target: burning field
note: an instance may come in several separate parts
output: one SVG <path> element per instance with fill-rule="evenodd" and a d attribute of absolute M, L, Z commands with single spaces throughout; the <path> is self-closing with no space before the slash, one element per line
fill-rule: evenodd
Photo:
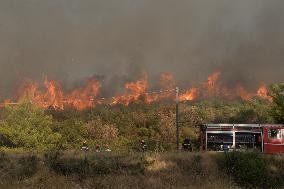
<path fill-rule="evenodd" d="M 145 73 L 139 80 L 123 84 L 126 92 L 122 94 L 115 94 L 114 96 L 107 98 L 102 98 L 101 93 L 102 85 L 99 80 L 93 79 L 88 80 L 82 87 L 74 89 L 68 92 L 64 91 L 59 82 L 49 79 L 45 76 L 43 83 L 36 83 L 29 79 L 26 79 L 17 91 L 19 91 L 11 98 L 6 100 L 1 106 L 16 104 L 24 100 L 28 100 L 44 108 L 49 108 L 51 107 L 55 109 L 62 110 L 66 107 L 72 107 L 76 109 L 81 110 L 94 107 L 99 104 L 113 106 L 118 104 L 127 106 L 138 101 L 148 104 L 166 100 L 175 100 L 175 95 L 177 84 L 172 74 L 168 73 L 164 73 L 160 75 L 159 86 L 160 84 L 160 90 L 153 92 L 149 91 L 148 77 Z M 222 72 L 215 72 L 208 77 L 207 81 L 198 84 L 188 89 L 182 90 L 178 100 L 181 102 L 198 100 L 213 97 L 217 97 L 229 99 L 241 98 L 242 100 L 249 101 L 256 97 L 271 101 L 271 99 L 268 95 L 268 90 L 265 84 L 261 84 L 256 92 L 252 92 L 240 85 L 227 87 L 220 83 L 219 78 Z"/>

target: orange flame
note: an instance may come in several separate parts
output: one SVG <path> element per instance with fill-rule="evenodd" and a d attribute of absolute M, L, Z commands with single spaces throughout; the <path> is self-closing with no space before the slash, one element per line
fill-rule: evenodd
<path fill-rule="evenodd" d="M 128 90 L 128 93 L 123 95 L 120 95 L 113 97 L 112 102 L 109 104 L 114 105 L 119 104 L 128 105 L 133 102 L 137 101 L 141 95 L 145 93 L 148 86 L 147 77 L 148 76 L 144 76 L 143 78 L 135 82 L 126 83 L 124 87 Z"/>
<path fill-rule="evenodd" d="M 175 87 L 177 86 L 172 74 L 168 73 L 163 73 L 160 77 L 160 81 L 161 91 L 153 93 L 147 92 L 148 88 L 148 78 L 145 73 L 142 78 L 134 82 L 129 82 L 124 85 L 126 91 L 124 94 L 120 94 L 110 99 L 97 99 L 100 92 L 101 86 L 100 82 L 94 79 L 89 80 L 82 88 L 75 89 L 68 93 L 64 93 L 63 89 L 56 81 L 50 80 L 45 76 L 43 89 L 36 83 L 30 80 L 26 80 L 20 88 L 19 93 L 14 97 L 4 101 L 4 103 L 0 105 L 2 107 L 8 104 L 15 104 L 12 102 L 19 102 L 25 99 L 29 99 L 33 103 L 45 108 L 53 107 L 55 109 L 62 110 L 68 106 L 73 107 L 79 110 L 95 107 L 96 104 L 115 105 L 119 104 L 126 105 L 139 101 L 149 104 L 167 99 L 174 100 L 175 98 Z M 258 96 L 259 97 L 271 101 L 273 100 L 268 95 L 268 91 L 265 85 L 262 84 L 256 93 L 252 93 L 246 90 L 243 86 L 239 85 L 233 89 L 229 89 L 221 85 L 219 78 L 222 72 L 215 72 L 207 78 L 207 82 L 197 85 L 187 90 L 179 96 L 179 100 L 183 102 L 186 101 L 190 101 L 212 97 L 219 97 L 231 99 L 238 97 L 242 98 L 244 100 L 248 101 Z"/>
<path fill-rule="evenodd" d="M 44 81 L 44 85 L 45 91 L 40 91 L 37 83 L 35 83 L 29 80 L 26 80 L 20 89 L 19 95 L 13 98 L 13 100 L 20 101 L 27 99 L 33 103 L 38 105 L 44 108 L 48 108 L 51 107 L 59 110 L 63 110 L 65 106 L 71 106 L 77 109 L 82 109 L 94 106 L 93 102 L 94 98 L 98 95 L 100 87 L 99 81 L 92 80 L 88 81 L 87 85 L 81 90 L 77 89 L 72 91 L 70 95 L 65 95 L 60 85 L 56 81 L 50 80 L 46 77 L 45 77 Z M 10 100 L 6 100 L 6 104 L 12 103 L 12 99 L 8 99 Z"/>
<path fill-rule="evenodd" d="M 52 107 L 56 109 L 64 109 L 64 102 L 63 104 L 64 95 L 62 90 L 60 86 L 54 81 L 49 81 L 47 77 L 45 77 L 44 83 L 46 90 L 45 94 L 41 97 L 41 100 L 43 100 L 43 106 L 47 108 L 48 107 Z M 41 101 L 40 103 L 42 103 Z"/>
<path fill-rule="evenodd" d="M 185 94 L 180 95 L 179 100 L 182 101 L 191 101 L 197 98 L 199 94 L 199 89 L 197 88 L 193 88 L 189 90 L 184 93 Z"/>
<path fill-rule="evenodd" d="M 267 88 L 263 83 L 259 88 L 257 92 L 257 95 L 261 98 L 265 99 L 269 101 L 272 101 L 272 96 L 271 98 L 268 94 L 268 89 Z"/>
<path fill-rule="evenodd" d="M 75 107 L 78 109 L 82 110 L 82 109 L 94 107 L 94 99 L 98 96 L 101 86 L 99 82 L 95 80 L 91 79 L 93 80 L 89 80 L 83 89 L 75 89 L 75 90 L 71 92 L 71 94 L 66 97 L 66 104 L 68 104 L 70 106 Z"/>
<path fill-rule="evenodd" d="M 149 104 L 154 102 L 161 101 L 167 99 L 172 99 L 174 96 L 173 89 L 175 89 L 176 83 L 174 80 L 173 75 L 170 73 L 162 73 L 160 76 L 160 83 L 162 90 L 156 93 L 146 94 L 146 98 L 145 100 L 147 104 Z"/>
<path fill-rule="evenodd" d="M 254 96 L 255 95 L 250 93 L 242 86 L 238 85 L 236 88 L 236 92 L 237 96 L 238 96 L 242 99 L 247 101 L 251 100 Z"/>

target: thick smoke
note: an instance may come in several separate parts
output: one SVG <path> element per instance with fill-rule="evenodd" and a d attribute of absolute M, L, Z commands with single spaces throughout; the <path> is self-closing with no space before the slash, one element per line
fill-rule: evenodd
<path fill-rule="evenodd" d="M 60 81 L 66 88 L 70 87 L 86 78 L 98 75 L 106 87 L 115 91 L 123 86 L 122 82 L 137 79 L 143 71 L 149 74 L 149 78 L 154 80 L 162 72 L 172 72 L 179 83 L 190 85 L 197 81 L 203 81 L 211 73 L 216 70 L 220 70 L 223 74 L 221 79 L 228 86 L 240 83 L 246 87 L 253 89 L 262 82 L 269 83 L 283 80 L 284 61 L 284 0 L 278 0 L 240 0 L 236 1 L 218 0 L 119 0 L 54 0 L 50 1 L 28 0 L 0 0 L 0 97 L 4 98 L 10 95 L 24 78 L 30 78 L 36 81 L 40 81 L 44 75 Z"/>

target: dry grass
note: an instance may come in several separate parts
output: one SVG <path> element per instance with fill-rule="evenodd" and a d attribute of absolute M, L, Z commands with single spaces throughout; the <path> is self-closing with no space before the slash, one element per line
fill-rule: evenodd
<path fill-rule="evenodd" d="M 124 155 L 111 153 L 107 154 L 96 154 L 95 153 L 87 155 L 87 160 L 91 162 L 107 159 L 107 161 L 112 163 L 106 163 L 105 166 L 109 166 L 110 172 L 106 174 L 75 175 L 77 174 L 64 175 L 52 170 L 47 164 L 41 155 L 38 156 L 39 160 L 36 173 L 30 176 L 21 178 L 21 179 L 11 176 L 0 177 L 0 188 L 11 189 L 19 188 L 20 189 L 31 189 L 35 188 L 50 189 L 88 189 L 95 188 L 140 189 L 144 188 L 163 189 L 171 188 L 212 189 L 234 189 L 238 188 L 228 178 L 218 171 L 214 155 L 193 153 L 178 153 L 144 154 L 136 153 Z M 59 158 L 66 158 L 85 159 L 84 154 L 77 152 L 68 152 Z M 17 154 L 17 156 L 9 154 L 8 158 L 11 159 L 13 169 L 17 171 L 17 162 L 21 155 Z M 133 170 L 141 167 L 141 161 L 145 169 L 141 170 Z M 0 168 L 0 173 L 6 170 Z M 118 166 L 113 166 L 113 164 Z"/>

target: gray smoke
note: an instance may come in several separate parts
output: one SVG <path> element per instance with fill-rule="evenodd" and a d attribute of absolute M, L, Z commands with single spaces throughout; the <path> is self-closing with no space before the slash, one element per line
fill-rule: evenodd
<path fill-rule="evenodd" d="M 226 85 L 231 86 L 240 83 L 252 90 L 262 82 L 269 84 L 283 80 L 284 62 L 284 0 L 240 0 L 236 1 L 216 0 L 87 0 L 0 0 L 0 94 L 1 98 L 9 96 L 24 78 L 30 78 L 36 81 L 40 81 L 44 75 L 60 81 L 65 87 L 69 88 L 77 82 L 98 74 L 103 80 L 103 84 L 108 88 L 121 88 L 123 82 L 137 79 L 142 72 L 147 72 L 151 80 L 162 72 L 172 72 L 179 83 L 190 85 L 197 81 L 204 81 L 209 74 L 216 70 L 220 70 L 223 74 L 221 79 Z"/>

